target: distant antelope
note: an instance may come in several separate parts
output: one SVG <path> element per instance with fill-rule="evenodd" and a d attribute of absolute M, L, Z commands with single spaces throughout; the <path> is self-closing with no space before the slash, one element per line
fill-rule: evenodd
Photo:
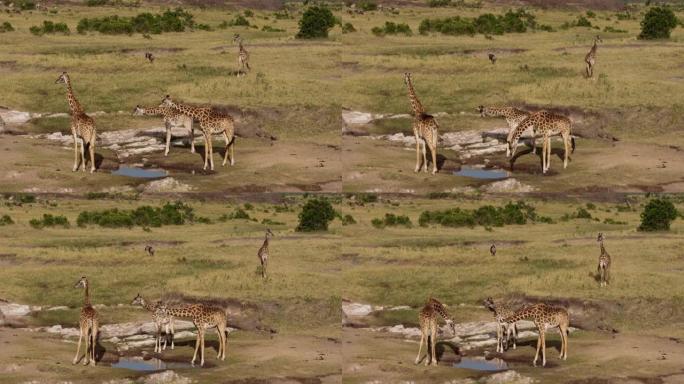
<path fill-rule="evenodd" d="M 153 63 L 155 59 L 155 56 L 150 52 L 146 52 L 145 54 L 145 58 L 151 63 Z"/>
<path fill-rule="evenodd" d="M 151 245 L 147 245 L 146 247 L 145 245 L 145 251 L 149 256 L 153 256 L 155 255 L 155 251 L 153 247 Z"/>
<path fill-rule="evenodd" d="M 494 53 L 489 53 L 488 56 L 489 59 L 492 64 L 496 64 L 495 63 L 497 59 L 497 58 Z"/>

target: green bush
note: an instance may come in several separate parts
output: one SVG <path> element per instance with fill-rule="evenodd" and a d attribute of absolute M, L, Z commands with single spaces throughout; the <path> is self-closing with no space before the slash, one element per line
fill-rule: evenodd
<path fill-rule="evenodd" d="M 7 22 L 3 22 L 0 26 L 0 33 L 9 32 L 10 32 L 14 31 L 14 27 L 10 23 L 6 21 Z"/>
<path fill-rule="evenodd" d="M 30 219 L 29 224 L 33 227 L 39 229 L 46 227 L 63 226 L 61 227 L 67 228 L 69 227 L 69 223 L 67 218 L 63 216 L 54 216 L 50 214 L 43 214 L 42 219 Z"/>
<path fill-rule="evenodd" d="M 606 26 L 603 31 L 605 32 L 612 33 L 627 33 L 628 31 L 626 30 L 615 28 L 611 26 Z"/>
<path fill-rule="evenodd" d="M 53 34 L 60 33 L 66 35 L 70 35 L 70 30 L 68 26 L 64 23 L 58 22 L 59 23 L 54 23 L 51 21 L 44 20 L 42 26 L 33 26 L 29 29 L 32 34 L 40 36 L 46 34 Z"/>
<path fill-rule="evenodd" d="M 327 38 L 329 30 L 335 25 L 335 19 L 331 11 L 327 8 L 323 6 L 312 6 L 305 11 L 299 23 L 300 29 L 296 37 L 299 38 L 304 39 Z"/>
<path fill-rule="evenodd" d="M 91 7 L 98 6 L 102 6 L 107 5 L 109 1 L 107 0 L 87 0 L 86 3 L 87 6 Z"/>
<path fill-rule="evenodd" d="M 272 220 L 268 218 L 264 218 L 263 220 L 262 218 L 261 224 L 273 226 L 278 225 L 285 225 L 285 223 Z"/>
<path fill-rule="evenodd" d="M 160 34 L 166 32 L 183 32 L 187 28 L 196 28 L 193 15 L 181 8 L 173 10 L 167 10 L 161 14 L 141 13 L 133 17 L 121 17 L 117 15 L 107 16 L 99 18 L 84 18 L 79 21 L 77 28 L 78 33 L 84 34 L 91 31 L 109 35 L 138 33 L 145 34 Z"/>
<path fill-rule="evenodd" d="M 344 24 L 343 24 L 341 28 L 342 29 L 342 33 L 349 33 L 356 32 L 356 30 L 354 26 L 350 23 L 348 22 Z"/>
<path fill-rule="evenodd" d="M 248 213 L 243 209 L 241 207 L 237 207 L 232 213 L 227 215 L 223 214 L 218 220 L 222 222 L 224 222 L 228 220 L 241 220 L 239 219 L 249 220 L 251 219 Z"/>
<path fill-rule="evenodd" d="M 345 214 L 347 215 L 341 216 L 341 221 L 342 225 L 347 225 L 356 224 L 356 220 L 349 214 Z"/>
<path fill-rule="evenodd" d="M 671 31 L 677 26 L 678 20 L 673 11 L 668 7 L 653 7 L 645 14 L 643 19 L 641 22 L 641 32 L 638 38 L 641 39 L 666 39 L 670 38 Z"/>
<path fill-rule="evenodd" d="M 2 226 L 14 224 L 14 222 L 10 216 L 5 214 L 1 217 L 0 218 L 0 226 Z"/>
<path fill-rule="evenodd" d="M 512 203 L 510 202 L 502 207 L 496 207 L 489 205 L 482 206 L 474 210 L 468 210 L 459 208 L 455 208 L 439 211 L 426 211 L 422 212 L 419 218 L 419 225 L 424 226 L 431 224 L 438 224 L 449 227 L 472 227 L 479 225 L 486 227 L 500 227 L 506 225 L 519 225 L 526 224 L 528 220 L 546 223 L 552 223 L 551 218 L 541 217 L 536 214 L 534 207 L 522 202 Z"/>
<path fill-rule="evenodd" d="M 384 27 L 373 27 L 371 31 L 374 34 L 378 36 L 389 35 L 403 34 L 407 36 L 412 35 L 412 31 L 408 25 L 404 23 L 399 23 L 399 24 L 392 22 L 386 21 Z"/>
<path fill-rule="evenodd" d="M 296 230 L 301 232 L 322 231 L 326 231 L 330 222 L 335 218 L 335 212 L 330 202 L 324 198 L 315 198 L 307 201 L 299 215 L 299 223 Z"/>
<path fill-rule="evenodd" d="M 426 34 L 430 32 L 438 32 L 449 35 L 472 35 L 476 34 L 497 35 L 501 35 L 505 33 L 521 33 L 526 32 L 528 28 L 535 29 L 538 27 L 535 16 L 521 9 L 516 11 L 510 10 L 502 15 L 496 15 L 489 13 L 483 14 L 475 18 L 470 18 L 457 16 L 440 19 L 426 19 L 422 20 L 419 26 L 419 33 Z"/>
<path fill-rule="evenodd" d="M 578 207 L 576 211 L 571 214 L 564 214 L 561 219 L 562 221 L 566 221 L 574 219 L 591 219 L 593 218 L 590 212 L 586 209 L 582 207 Z"/>
<path fill-rule="evenodd" d="M 265 32 L 285 32 L 285 30 L 283 29 L 275 28 L 269 25 L 264 25 L 261 30 Z"/>
<path fill-rule="evenodd" d="M 669 200 L 656 198 L 651 200 L 645 207 L 643 212 L 641 214 L 641 223 L 637 230 L 641 231 L 666 231 L 670 229 L 671 222 L 677 218 L 678 212 L 673 203 Z"/>
<path fill-rule="evenodd" d="M 361 1 L 360 1 L 356 4 L 358 9 L 360 9 L 364 11 L 374 11 L 378 9 L 378 7 L 376 3 L 370 0 L 363 0 Z"/>
<path fill-rule="evenodd" d="M 181 202 L 167 203 L 160 207 L 145 206 L 141 206 L 133 210 L 120 210 L 117 208 L 98 211 L 82 211 L 77 218 L 77 226 L 82 227 L 89 225 L 97 225 L 110 228 L 129 227 L 137 226 L 146 227 L 160 227 L 164 225 L 182 225 L 188 222 L 196 221 L 193 211 L 193 208 Z"/>
<path fill-rule="evenodd" d="M 15 0 L 14 3 L 15 7 L 23 11 L 24 10 L 32 10 L 36 9 L 36 5 L 34 1 L 32 0 Z"/>
<path fill-rule="evenodd" d="M 451 5 L 451 0 L 428 0 L 428 6 L 431 7 L 447 7 Z"/>
<path fill-rule="evenodd" d="M 254 17 L 254 12 L 252 10 L 248 9 L 247 8 L 244 12 L 244 16 L 247 17 Z"/>
<path fill-rule="evenodd" d="M 596 13 L 590 10 L 586 11 L 586 17 L 589 18 L 594 18 L 596 17 Z"/>
<path fill-rule="evenodd" d="M 379 218 L 372 219 L 371 223 L 374 227 L 379 228 L 383 228 L 389 226 L 404 226 L 408 228 L 412 227 L 411 221 L 409 217 L 404 215 L 395 215 L 390 213 L 386 213 L 384 218 L 381 219 Z"/>

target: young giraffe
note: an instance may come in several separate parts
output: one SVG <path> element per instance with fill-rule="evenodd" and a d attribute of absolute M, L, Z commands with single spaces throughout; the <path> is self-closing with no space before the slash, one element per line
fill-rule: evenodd
<path fill-rule="evenodd" d="M 81 342 L 84 337 L 85 339 L 85 349 L 83 365 L 96 364 L 95 355 L 95 350 L 97 342 L 98 332 L 98 315 L 96 311 L 91 305 L 89 291 L 89 284 L 87 279 L 84 275 L 75 285 L 74 288 L 83 288 L 85 291 L 85 295 L 84 304 L 81 310 L 79 318 L 79 323 L 80 331 L 78 345 L 76 354 L 73 360 L 72 364 L 77 364 L 79 360 Z"/>
<path fill-rule="evenodd" d="M 424 365 L 437 365 L 437 359 L 435 350 L 436 336 L 438 328 L 437 321 L 437 314 L 445 320 L 446 324 L 455 335 L 455 325 L 453 320 L 449 315 L 444 305 L 436 299 L 430 297 L 419 314 L 419 321 L 421 332 L 421 339 L 418 354 L 415 360 L 415 364 L 419 364 L 421 357 L 422 347 L 425 341 L 427 358 Z"/>
<path fill-rule="evenodd" d="M 246 76 L 246 72 L 244 71 L 245 67 L 249 70 L 251 70 L 249 63 L 249 54 L 243 45 L 243 38 L 239 34 L 235 34 L 232 42 L 237 42 L 239 47 L 238 58 L 238 66 L 239 68 L 237 73 L 238 78 L 241 73 Z"/>
<path fill-rule="evenodd" d="M 167 313 L 167 307 L 160 302 L 153 304 L 146 300 L 138 293 L 136 297 L 132 301 L 131 305 L 139 305 L 148 311 L 152 313 L 152 318 L 156 326 L 156 331 L 155 346 L 154 353 L 160 353 L 167 348 L 167 339 L 171 338 L 171 349 L 174 349 L 174 343 L 173 334 L 175 333 L 173 319 L 174 318 Z M 161 336 L 162 325 L 165 327 L 165 333 L 166 337 L 164 339 L 163 348 L 162 349 Z"/>
<path fill-rule="evenodd" d="M 569 324 L 569 316 L 566 308 L 551 306 L 544 303 L 540 303 L 524 307 L 516 312 L 512 315 L 503 319 L 503 322 L 509 324 L 522 320 L 529 319 L 533 321 L 538 331 L 537 350 L 532 364 L 536 366 L 540 350 L 542 353 L 542 365 L 546 366 L 545 339 L 545 333 L 548 328 L 558 327 L 561 338 L 561 346 L 559 358 L 565 360 L 567 359 L 568 330 Z"/>
<path fill-rule="evenodd" d="M 165 312 L 171 316 L 182 318 L 190 318 L 197 329 L 197 336 L 194 355 L 191 363 L 194 367 L 198 352 L 200 350 L 200 366 L 204 366 L 204 343 L 206 330 L 212 328 L 216 327 L 219 338 L 219 348 L 217 358 L 225 361 L 227 338 L 226 330 L 227 322 L 227 316 L 225 310 L 215 307 L 207 306 L 200 304 L 193 304 L 179 307 L 167 307 Z"/>
<path fill-rule="evenodd" d="M 419 172 L 421 168 L 420 157 L 420 147 L 422 142 L 422 150 L 424 169 L 428 173 L 428 166 L 426 154 L 426 145 L 430 149 L 432 157 L 433 169 L 431 174 L 437 173 L 437 161 L 436 163 L 437 153 L 438 133 L 439 127 L 434 117 L 426 113 L 415 92 L 412 82 L 410 73 L 405 73 L 404 78 L 408 91 L 408 95 L 413 111 L 414 118 L 412 126 L 416 142 L 416 165 L 415 172 Z"/>
<path fill-rule="evenodd" d="M 610 278 L 611 257 L 607 252 L 604 247 L 604 237 L 603 233 L 599 233 L 597 238 L 597 242 L 599 242 L 600 246 L 601 253 L 599 257 L 598 272 L 600 276 L 600 286 L 602 287 L 608 285 Z"/>
<path fill-rule="evenodd" d="M 62 83 L 66 85 L 67 91 L 67 100 L 69 104 L 71 115 L 71 129 L 74 141 L 74 163 L 73 172 L 77 171 L 79 167 L 78 144 L 78 138 L 82 139 L 81 146 L 81 158 L 83 165 L 83 171 L 85 172 L 86 168 L 85 147 L 88 145 L 91 164 L 91 173 L 95 171 L 95 161 L 94 156 L 95 152 L 96 131 L 94 121 L 91 117 L 87 115 L 76 98 L 73 91 L 69 75 L 64 71 L 54 83 Z"/>
<path fill-rule="evenodd" d="M 505 119 L 509 127 L 509 131 L 507 137 L 507 142 L 510 141 L 512 135 L 518 125 L 528 117 L 529 117 L 530 113 L 513 107 L 487 107 L 480 105 L 478 108 L 481 117 L 498 117 L 503 116 Z M 533 153 L 536 153 L 536 141 L 533 131 L 532 142 Z M 511 154 L 510 148 L 507 145 L 507 151 L 506 156 L 510 158 Z"/>
<path fill-rule="evenodd" d="M 496 304 L 490 296 L 484 302 L 484 306 L 491 311 L 492 311 L 498 324 L 497 329 L 497 348 L 496 352 L 502 353 L 508 349 L 509 342 L 512 340 L 513 349 L 516 349 L 517 335 L 518 334 L 517 325 L 514 323 L 510 325 L 504 322 L 503 319 L 511 316 L 515 313 L 510 307 L 502 303 Z"/>
<path fill-rule="evenodd" d="M 261 273 L 262 271 L 262 278 L 266 278 L 266 270 L 268 261 L 269 253 L 269 238 L 275 236 L 270 229 L 266 229 L 264 242 L 258 251 L 258 256 L 260 260 L 262 268 Z"/>
<path fill-rule="evenodd" d="M 594 40 L 593 46 L 592 47 L 585 57 L 586 71 L 587 78 L 593 78 L 593 70 L 596 60 L 596 54 L 598 41 L 602 43 L 602 39 L 597 35 Z"/>
<path fill-rule="evenodd" d="M 133 113 L 136 116 L 141 116 L 145 115 L 150 116 L 162 116 L 165 125 L 166 133 L 166 144 L 164 156 L 168 155 L 170 148 L 171 128 L 182 126 L 189 129 L 189 137 L 191 148 L 191 153 L 195 153 L 193 119 L 190 117 L 182 114 L 170 107 L 151 107 L 147 108 L 137 105 Z"/>
<path fill-rule="evenodd" d="M 509 136 L 508 141 L 508 149 L 513 157 L 517 149 L 518 142 L 523 132 L 531 128 L 536 136 L 542 135 L 542 170 L 544 174 L 550 168 L 551 147 L 550 137 L 554 135 L 561 135 L 563 139 L 565 148 L 564 159 L 564 169 L 567 165 L 570 151 L 570 148 L 574 154 L 575 146 L 575 140 L 571 133 L 572 125 L 571 120 L 567 117 L 544 111 L 533 113 L 527 118 L 521 122 Z"/>
<path fill-rule="evenodd" d="M 198 120 L 205 140 L 205 145 L 204 170 L 210 162 L 210 169 L 214 171 L 212 134 L 223 134 L 226 143 L 224 159 L 222 165 L 225 166 L 230 152 L 230 166 L 234 165 L 234 150 L 235 138 L 234 134 L 235 130 L 233 117 L 217 113 L 208 108 L 200 107 L 194 107 L 182 104 L 178 104 L 172 101 L 168 94 L 162 101 L 162 105 L 170 107 L 183 114 Z"/>

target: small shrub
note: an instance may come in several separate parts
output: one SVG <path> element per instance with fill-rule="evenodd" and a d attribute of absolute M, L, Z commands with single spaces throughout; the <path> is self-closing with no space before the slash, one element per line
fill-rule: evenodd
<path fill-rule="evenodd" d="M 263 220 L 262 218 L 261 224 L 274 226 L 277 225 L 285 225 L 285 223 L 272 220 L 268 218 L 264 218 Z"/>
<path fill-rule="evenodd" d="M 109 193 L 105 192 L 89 192 L 84 196 L 89 200 L 96 200 L 108 198 L 110 195 Z"/>
<path fill-rule="evenodd" d="M 99 6 L 103 6 L 108 4 L 108 0 L 87 0 L 86 3 L 87 6 L 92 7 Z"/>
<path fill-rule="evenodd" d="M 240 220 L 242 219 L 247 220 L 251 219 L 249 215 L 246 211 L 239 207 L 232 212 L 232 213 L 227 215 L 225 214 L 219 217 L 218 221 L 224 222 L 228 220 Z"/>
<path fill-rule="evenodd" d="M 326 231 L 330 222 L 335 218 L 335 212 L 330 202 L 324 198 L 315 198 L 307 201 L 299 215 L 299 223 L 296 230 L 300 232 Z"/>
<path fill-rule="evenodd" d="M 395 215 L 390 213 L 386 213 L 384 218 L 381 219 L 379 218 L 372 219 L 371 223 L 374 227 L 379 228 L 383 228 L 389 226 L 403 226 L 408 228 L 413 227 L 409 217 L 404 215 Z"/>
<path fill-rule="evenodd" d="M 344 23 L 341 28 L 342 29 L 342 33 L 351 33 L 356 32 L 356 30 L 354 26 L 351 23 L 347 22 L 348 23 Z"/>
<path fill-rule="evenodd" d="M 356 224 L 356 220 L 349 214 L 346 214 L 340 218 L 342 225 L 347 225 Z"/>
<path fill-rule="evenodd" d="M 677 218 L 678 212 L 673 203 L 667 199 L 656 198 L 649 201 L 641 215 L 641 223 L 637 230 L 642 231 L 666 231 L 670 229 L 671 222 Z"/>
<path fill-rule="evenodd" d="M 293 18 L 288 12 L 287 10 L 281 10 L 283 11 L 278 11 L 273 14 L 274 18 L 278 20 L 289 19 Z"/>
<path fill-rule="evenodd" d="M 357 8 L 358 8 L 364 11 L 374 11 L 378 9 L 378 7 L 376 3 L 370 0 L 363 0 L 357 3 Z"/>
<path fill-rule="evenodd" d="M 627 223 L 627 222 L 615 220 L 611 218 L 605 218 L 603 222 L 604 224 L 617 225 L 626 225 Z"/>
<path fill-rule="evenodd" d="M 603 31 L 609 33 L 627 33 L 628 31 L 626 30 L 615 28 L 611 26 L 606 26 Z"/>
<path fill-rule="evenodd" d="M 596 210 L 596 205 L 594 203 L 588 202 L 590 203 L 586 203 L 586 209 L 589 210 Z"/>
<path fill-rule="evenodd" d="M 10 32 L 14 31 L 14 27 L 9 22 L 5 21 L 0 26 L 0 33 Z"/>
<path fill-rule="evenodd" d="M 593 218 L 591 214 L 585 208 L 581 207 L 579 207 L 576 211 L 571 214 L 564 214 L 561 219 L 562 221 L 566 221 L 574 219 L 591 219 Z"/>
<path fill-rule="evenodd" d="M 254 17 L 254 12 L 252 10 L 248 9 L 244 11 L 244 16 L 247 17 Z"/>
<path fill-rule="evenodd" d="M 16 0 L 18 1 L 14 1 L 14 6 L 23 11 L 26 10 L 34 10 L 36 9 L 36 5 L 34 1 L 32 0 Z"/>
<path fill-rule="evenodd" d="M 431 7 L 435 8 L 436 7 L 447 7 L 451 5 L 451 0 L 428 0 L 428 6 Z"/>
<path fill-rule="evenodd" d="M 113 228 L 139 226 L 144 227 L 160 227 L 164 225 L 182 225 L 188 222 L 196 221 L 196 218 L 191 207 L 181 202 L 167 203 L 160 207 L 154 207 L 147 205 L 141 206 L 133 210 L 120 210 L 117 208 L 98 211 L 82 211 L 77 218 L 77 226 L 82 227 L 89 225 L 98 225 L 104 227 Z"/>
<path fill-rule="evenodd" d="M 50 214 L 43 214 L 42 219 L 30 219 L 29 224 L 33 227 L 39 229 L 46 227 L 63 226 L 61 227 L 67 228 L 69 227 L 69 223 L 67 218 L 63 216 L 54 216 Z"/>
<path fill-rule="evenodd" d="M 495 35 L 501 35 L 505 33 L 521 33 L 526 32 L 528 28 L 533 29 L 537 28 L 536 19 L 534 15 L 521 9 L 516 11 L 510 10 L 502 15 L 496 15 L 489 13 L 483 14 L 475 18 L 470 18 L 458 16 L 450 17 L 442 19 L 426 19 L 422 20 L 419 26 L 419 33 L 424 34 L 431 32 L 438 32 L 449 35 L 472 35 L 476 34 Z"/>
<path fill-rule="evenodd" d="M 638 37 L 640 39 L 669 39 L 671 32 L 678 24 L 678 20 L 673 11 L 668 7 L 665 6 L 661 7 L 653 7 L 645 14 L 643 19 L 641 22 L 641 32 Z"/>
<path fill-rule="evenodd" d="M 523 202 L 511 203 L 510 202 L 502 207 L 496 207 L 489 205 L 482 206 L 474 210 L 467 210 L 459 208 L 455 208 L 441 211 L 426 211 L 422 212 L 419 218 L 419 225 L 424 226 L 431 224 L 438 224 L 449 227 L 472 227 L 479 225 L 486 227 L 498 227 L 506 225 L 519 225 L 526 224 L 528 220 L 549 223 L 553 222 L 550 218 L 540 217 L 536 214 L 534 207 Z"/>
<path fill-rule="evenodd" d="M 384 27 L 373 27 L 371 31 L 374 34 L 378 36 L 389 35 L 403 34 L 407 36 L 412 35 L 412 31 L 408 25 L 404 23 L 399 23 L 399 24 L 392 22 L 386 21 Z"/>
<path fill-rule="evenodd" d="M 265 32 L 285 32 L 285 30 L 283 29 L 275 28 L 269 25 L 264 25 L 261 30 Z"/>
<path fill-rule="evenodd" d="M 80 20 L 77 26 L 78 33 L 83 34 L 90 32 L 97 32 L 110 35 L 139 33 L 144 34 L 160 34 L 166 32 L 183 32 L 187 28 L 195 28 L 194 16 L 181 8 L 177 8 L 174 10 L 167 10 L 160 14 L 154 14 L 146 12 L 132 17 L 121 17 L 117 15 L 107 16 L 99 18 L 84 18 Z"/>
<path fill-rule="evenodd" d="M 335 19 L 331 11 L 327 8 L 323 6 L 312 6 L 305 11 L 299 23 L 300 29 L 296 37 L 299 38 L 304 39 L 327 38 L 329 30 L 335 25 Z"/>
<path fill-rule="evenodd" d="M 594 18 L 596 17 L 596 13 L 590 10 L 586 11 L 586 17 L 589 18 Z"/>
<path fill-rule="evenodd" d="M 40 36 L 46 34 L 55 34 L 60 33 L 65 35 L 69 35 L 70 33 L 69 27 L 64 23 L 59 22 L 55 23 L 45 20 L 47 21 L 43 21 L 43 26 L 33 26 L 29 29 L 32 34 Z"/>
<path fill-rule="evenodd" d="M 14 224 L 14 222 L 10 216 L 5 214 L 0 217 L 0 226 L 2 226 Z"/>

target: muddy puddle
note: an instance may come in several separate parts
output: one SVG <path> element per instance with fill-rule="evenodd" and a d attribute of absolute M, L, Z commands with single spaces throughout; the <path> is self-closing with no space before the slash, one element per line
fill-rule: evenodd
<path fill-rule="evenodd" d="M 453 172 L 454 175 L 478 179 L 489 180 L 499 180 L 504 179 L 509 177 L 509 172 L 505 170 L 501 169 L 487 169 L 475 167 L 464 166 L 458 171 Z"/>
<path fill-rule="evenodd" d="M 167 171 L 160 169 L 146 169 L 138 167 L 119 167 L 117 170 L 112 172 L 112 174 L 136 178 L 143 178 L 147 179 L 162 178 L 168 176 Z"/>
<path fill-rule="evenodd" d="M 481 358 L 464 357 L 458 362 L 453 364 L 453 368 L 458 368 L 482 371 L 495 372 L 507 370 L 509 368 L 507 363 L 503 359 L 495 358 L 488 360 Z"/>
<path fill-rule="evenodd" d="M 156 358 L 144 359 L 141 357 L 122 357 L 116 362 L 111 364 L 111 368 L 120 368 L 140 372 L 150 372 L 161 371 L 169 369 L 183 369 L 192 368 L 191 363 L 181 362 L 167 362 Z"/>

